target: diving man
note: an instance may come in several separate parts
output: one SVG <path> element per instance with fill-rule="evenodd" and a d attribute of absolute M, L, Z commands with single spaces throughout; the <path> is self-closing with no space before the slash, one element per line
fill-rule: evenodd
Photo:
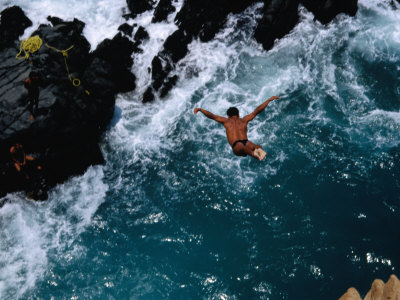
<path fill-rule="evenodd" d="M 276 96 L 273 96 L 257 107 L 251 114 L 247 115 L 243 118 L 240 118 L 238 109 L 236 107 L 232 107 L 227 110 L 228 118 L 216 115 L 208 111 L 201 108 L 194 108 L 194 114 L 196 114 L 200 111 L 207 117 L 219 123 L 223 124 L 225 128 L 228 141 L 232 148 L 235 155 L 240 156 L 245 156 L 249 155 L 261 161 L 261 160 L 265 158 L 266 154 L 262 149 L 260 145 L 257 145 L 248 140 L 247 135 L 247 124 L 251 121 L 261 112 L 265 109 L 270 102 L 276 99 L 280 98 Z"/>

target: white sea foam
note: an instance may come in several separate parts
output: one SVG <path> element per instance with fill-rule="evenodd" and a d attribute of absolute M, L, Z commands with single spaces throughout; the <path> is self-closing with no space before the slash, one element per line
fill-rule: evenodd
<path fill-rule="evenodd" d="M 55 16 L 63 19 L 67 21 L 71 21 L 76 18 L 82 21 L 86 24 L 84 34 L 93 49 L 105 38 L 111 38 L 115 35 L 120 24 L 124 23 L 123 14 L 128 12 L 127 6 L 125 0 L 71 0 L 67 1 L 41 0 L 37 1 L 13 0 L 4 0 L 0 2 L 0 11 L 9 6 L 18 5 L 24 10 L 28 18 L 30 18 L 33 24 L 30 28 L 27 29 L 21 38 L 25 38 L 29 37 L 39 24 L 48 23 L 47 16 Z"/>
<path fill-rule="evenodd" d="M 238 74 L 240 59 L 241 54 L 254 57 L 254 68 L 257 64 L 257 60 L 265 59 L 266 53 L 248 46 L 247 42 L 252 42 L 250 35 L 245 42 L 237 42 L 238 38 L 233 30 L 237 17 L 231 16 L 225 29 L 218 34 L 214 40 L 207 43 L 202 43 L 195 39 L 189 46 L 189 53 L 177 66 L 176 73 L 181 77 L 176 86 L 165 100 L 157 100 L 153 103 L 144 106 L 134 98 L 139 95 L 137 91 L 123 95 L 118 98 L 117 105 L 123 112 L 122 117 L 115 125 L 108 134 L 109 138 L 118 147 L 132 153 L 130 163 L 140 162 L 151 166 L 153 161 L 161 158 L 169 160 L 168 153 L 178 147 L 183 138 L 198 144 L 198 156 L 195 160 L 207 162 L 221 166 L 213 171 L 218 176 L 224 177 L 227 171 L 231 170 L 233 174 L 238 174 L 237 179 L 244 184 L 251 184 L 256 177 L 256 173 L 247 168 L 239 173 L 235 172 L 236 166 L 240 170 L 241 161 L 234 158 L 226 141 L 223 127 L 206 119 L 202 116 L 193 114 L 193 107 L 201 106 L 223 116 L 229 106 L 236 105 L 245 113 L 249 113 L 268 96 L 275 94 L 292 84 L 290 80 L 290 67 L 286 70 L 280 71 L 275 66 L 261 77 L 254 77 L 258 87 L 253 90 L 249 89 L 247 81 L 241 82 L 235 79 L 244 74 Z M 162 40 L 159 31 L 166 32 L 176 30 L 171 25 L 161 24 L 152 24 L 143 21 L 141 25 L 145 27 L 151 37 L 159 41 L 155 48 L 160 49 Z M 134 66 L 134 72 L 139 75 L 139 86 L 147 87 L 143 78 L 148 78 L 147 69 L 155 52 L 151 56 L 138 55 L 136 59 L 141 62 L 141 69 L 137 70 L 138 66 Z M 252 139 L 262 138 L 263 134 L 259 132 L 265 121 L 255 122 L 248 135 Z M 201 141 L 205 141 L 208 148 L 210 139 L 214 144 L 211 149 L 204 149 Z M 191 101 L 194 93 L 199 93 L 203 95 L 197 100 Z M 276 171 L 269 165 L 265 170 L 271 174 Z M 176 128 L 183 124 L 182 130 L 176 137 Z M 147 49 L 149 44 L 157 42 L 151 40 L 142 46 Z M 174 174 L 164 174 L 165 178 L 174 177 Z M 270 87 L 263 85 L 264 81 L 270 81 Z M 219 152 L 222 154 L 217 157 L 211 152 Z M 203 88 L 208 84 L 215 85 L 211 88 Z M 252 15 L 256 7 L 247 12 Z M 267 60 L 267 71 L 269 61 L 273 66 L 273 60 Z M 283 74 L 281 79 L 274 71 Z M 271 109 L 271 114 L 276 113 L 276 109 Z"/>
<path fill-rule="evenodd" d="M 35 286 L 36 282 L 45 276 L 52 262 L 65 263 L 80 255 L 80 249 L 72 245 L 81 232 L 91 223 L 91 218 L 104 199 L 108 186 L 102 183 L 103 174 L 102 167 L 98 166 L 89 168 L 85 175 L 73 178 L 64 184 L 58 186 L 50 193 L 48 202 L 36 203 L 25 199 L 24 195 L 19 193 L 7 196 L 12 199 L 4 205 L 0 210 L 0 299 L 15 299 L 23 297 L 27 290 Z"/>
<path fill-rule="evenodd" d="M 180 134 L 186 139 L 198 143 L 198 160 L 221 166 L 221 170 L 215 170 L 217 176 L 230 171 L 238 175 L 237 180 L 250 184 L 256 175 L 248 171 L 247 160 L 238 160 L 232 156 L 231 151 L 225 140 L 223 127 L 199 115 L 194 117 L 192 110 L 196 106 L 205 108 L 217 114 L 224 115 L 228 106 L 237 106 L 243 115 L 249 113 L 260 103 L 268 97 L 276 94 L 283 95 L 282 99 L 270 104 L 264 118 L 256 118 L 249 127 L 249 139 L 274 147 L 272 142 L 280 138 L 274 132 L 280 128 L 279 124 L 270 121 L 277 117 L 281 108 L 298 99 L 286 99 L 284 95 L 300 88 L 307 91 L 309 104 L 304 116 L 309 123 L 318 122 L 328 123 L 332 121 L 327 115 L 322 99 L 329 94 L 336 102 L 335 107 L 353 124 L 359 121 L 354 109 L 366 114 L 373 106 L 366 95 L 368 88 L 363 85 L 355 74 L 357 71 L 349 57 L 351 51 L 362 45 L 364 20 L 341 15 L 331 25 L 325 26 L 313 21 L 313 15 L 301 7 L 301 21 L 289 35 L 277 42 L 273 50 L 266 52 L 256 45 L 250 34 L 255 25 L 249 22 L 247 30 L 235 30 L 235 25 L 239 18 L 246 18 L 246 14 L 239 16 L 230 16 L 225 29 L 218 33 L 215 39 L 207 43 L 202 43 L 195 39 L 189 46 L 189 54 L 178 63 L 176 72 L 180 77 L 178 84 L 171 92 L 167 99 L 144 106 L 137 102 L 139 96 L 147 87 L 150 81 L 150 74 L 146 71 L 151 64 L 151 59 L 161 49 L 165 34 L 173 32 L 175 24 L 150 24 L 150 15 L 143 15 L 138 23 L 146 28 L 151 38 L 144 46 L 151 54 L 137 55 L 133 71 L 138 75 L 138 89 L 134 93 L 120 96 L 117 105 L 123 110 L 123 116 L 110 133 L 112 139 L 132 153 L 132 162 L 146 162 L 150 164 L 154 157 L 159 157 L 179 146 L 172 138 L 167 138 L 181 124 L 185 124 Z M 348 63 L 339 67 L 333 59 L 341 47 L 346 51 L 345 56 Z M 280 159 L 270 158 L 270 163 L 264 171 L 268 174 L 275 174 Z M 351 98 L 342 98 L 338 89 L 338 83 L 345 85 Z M 258 7 L 254 6 L 245 13 L 253 18 Z M 284 152 L 280 151 L 279 158 L 288 157 Z M 285 126 L 295 126 L 294 122 Z M 219 153 L 218 158 L 212 153 Z"/>
<path fill-rule="evenodd" d="M 175 13 L 170 14 L 167 22 L 153 23 L 151 22 L 153 15 L 153 10 L 148 11 L 135 18 L 135 23 L 145 28 L 149 35 L 149 39 L 144 41 L 141 47 L 145 51 L 141 54 L 136 54 L 134 57 L 134 62 L 132 71 L 137 75 L 137 86 L 134 92 L 128 96 L 133 98 L 141 96 L 150 84 L 151 80 L 151 74 L 148 70 L 151 66 L 152 59 L 162 50 L 162 47 L 167 37 L 175 31 L 177 27 L 173 22 L 173 20 L 183 4 L 183 0 L 173 2 L 175 9 Z"/>
<path fill-rule="evenodd" d="M 359 117 L 359 127 L 361 127 L 362 131 L 366 138 L 374 147 L 381 148 L 389 148 L 394 147 L 400 144 L 400 138 L 399 134 L 400 126 L 400 112 L 394 112 L 386 111 L 379 109 L 375 109 L 370 112 L 364 115 Z"/>
<path fill-rule="evenodd" d="M 398 13 L 398 9 L 393 9 L 391 5 L 397 5 L 395 1 L 364 0 L 360 2 L 359 8 L 360 12 L 360 21 L 358 24 L 361 26 L 367 22 L 368 26 L 361 29 L 352 41 L 352 43 L 356 49 L 363 53 L 365 59 L 372 61 L 379 61 L 383 60 L 395 63 L 399 61 L 399 54 L 398 50 L 400 45 L 400 37 L 399 33 L 400 27 L 400 14 Z"/>

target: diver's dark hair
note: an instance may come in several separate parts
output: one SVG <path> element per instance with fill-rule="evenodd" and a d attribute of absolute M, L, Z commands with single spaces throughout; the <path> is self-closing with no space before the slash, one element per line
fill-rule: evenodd
<path fill-rule="evenodd" d="M 235 116 L 239 116 L 239 110 L 235 107 L 230 107 L 227 111 L 227 115 L 230 117 Z"/>

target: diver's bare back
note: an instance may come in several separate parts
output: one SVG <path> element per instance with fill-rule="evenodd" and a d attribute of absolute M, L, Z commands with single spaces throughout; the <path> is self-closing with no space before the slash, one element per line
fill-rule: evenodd
<path fill-rule="evenodd" d="M 226 122 L 224 123 L 223 124 L 226 130 L 227 140 L 228 138 L 228 143 L 232 146 L 235 141 L 242 140 L 247 140 L 247 126 L 248 122 L 244 121 L 243 118 L 242 118 L 236 117 L 238 118 L 228 118 Z"/>
<path fill-rule="evenodd" d="M 196 114 L 200 111 L 207 117 L 219 123 L 223 124 L 226 130 L 226 133 L 229 144 L 230 144 L 235 155 L 240 156 L 244 156 L 249 155 L 259 160 L 265 159 L 266 153 L 262 149 L 260 145 L 256 145 L 249 141 L 247 137 L 247 124 L 251 121 L 261 112 L 265 109 L 270 102 L 280 97 L 273 96 L 257 107 L 251 114 L 247 115 L 243 118 L 240 118 L 238 109 L 234 107 L 229 108 L 227 112 L 228 118 L 216 115 L 204 109 L 198 107 L 194 109 L 194 114 Z"/>

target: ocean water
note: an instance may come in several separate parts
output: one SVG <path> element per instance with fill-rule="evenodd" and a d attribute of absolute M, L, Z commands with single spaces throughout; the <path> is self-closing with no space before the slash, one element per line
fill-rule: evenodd
<path fill-rule="evenodd" d="M 301 21 L 290 34 L 276 43 L 273 50 L 266 52 L 251 38 L 260 5 L 250 8 L 242 14 L 230 16 L 225 28 L 209 43 L 191 42 L 189 54 L 178 64 L 176 72 L 181 79 L 167 98 L 147 105 L 141 104 L 140 97 L 151 79 L 147 70 L 166 37 L 176 29 L 172 14 L 167 22 L 152 24 L 150 11 L 129 22 L 144 26 L 151 38 L 143 45 L 144 53 L 134 57 L 133 71 L 139 80 L 136 91 L 118 96 L 114 117 L 100 144 L 107 164 L 89 168 L 85 174 L 71 179 L 52 190 L 48 202 L 33 203 L 19 193 L 8 196 L 13 200 L 0 209 L 0 299 L 337 299 L 352 285 L 364 295 L 375 277 L 387 280 L 391 273 L 400 274 L 400 86 L 400 5 L 383 0 L 360 0 L 356 18 L 340 15 L 328 27 L 314 22 L 312 14 L 300 6 Z M 50 14 L 66 19 L 77 17 L 87 24 L 84 32 L 94 49 L 101 39 L 115 35 L 127 9 L 124 0 L 51 1 L 47 0 L 7 1 L 1 0 L 0 9 L 15 4 L 20 5 L 37 26 Z M 263 162 L 233 156 L 222 127 L 201 115 L 193 115 L 193 108 L 198 106 L 221 115 L 232 105 L 237 106 L 242 115 L 248 114 L 259 104 L 272 95 L 281 95 L 249 124 L 249 139 L 262 145 L 269 155 Z M 182 0 L 174 3 L 179 10 Z M 30 36 L 33 26 L 23 36 Z"/>

